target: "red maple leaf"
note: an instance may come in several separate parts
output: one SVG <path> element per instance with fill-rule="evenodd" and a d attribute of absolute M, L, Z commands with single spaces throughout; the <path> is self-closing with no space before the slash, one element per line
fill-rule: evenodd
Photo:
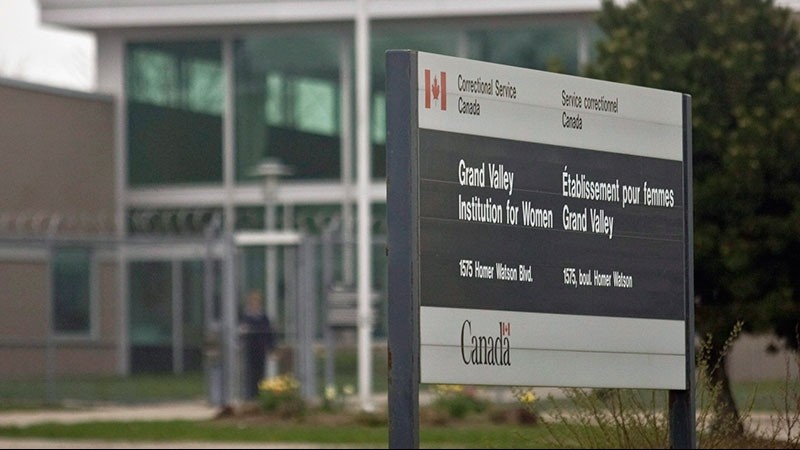
<path fill-rule="evenodd" d="M 432 92 L 434 100 L 438 100 L 440 91 L 440 87 L 438 83 L 438 78 L 434 77 L 432 88 Z"/>

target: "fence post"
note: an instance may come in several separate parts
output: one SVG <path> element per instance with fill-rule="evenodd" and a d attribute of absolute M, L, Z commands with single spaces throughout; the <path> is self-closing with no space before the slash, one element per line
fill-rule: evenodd
<path fill-rule="evenodd" d="M 335 352 L 334 331 L 328 323 L 328 316 L 327 314 L 329 306 L 327 298 L 333 284 L 333 226 L 328 226 L 322 234 L 322 278 L 323 282 L 322 287 L 322 308 L 323 320 L 322 320 L 325 349 L 324 382 L 324 388 L 326 389 L 330 386 L 335 386 Z"/>
<path fill-rule="evenodd" d="M 222 332 L 223 386 L 222 401 L 224 405 L 230 405 L 236 401 L 237 383 L 237 366 L 238 362 L 236 293 L 234 256 L 234 244 L 232 232 L 224 232 L 222 240 L 223 249 L 222 300 Z"/>
<path fill-rule="evenodd" d="M 49 233 L 46 240 L 46 253 L 47 257 L 46 270 L 46 286 L 45 311 L 46 317 L 45 322 L 46 326 L 45 335 L 45 350 L 44 354 L 45 362 L 46 400 L 49 404 L 55 403 L 56 399 L 55 376 L 55 362 L 56 354 L 54 346 L 53 332 L 54 326 L 54 307 L 53 302 L 55 286 L 54 276 L 54 267 L 55 247 L 53 241 L 53 235 Z"/>
<path fill-rule="evenodd" d="M 296 320 L 297 339 L 295 350 L 296 360 L 295 369 L 297 377 L 301 384 L 302 396 L 307 400 L 314 400 L 316 396 L 315 362 L 313 349 L 316 330 L 316 305 L 317 281 L 315 277 L 316 270 L 315 239 L 306 237 L 299 246 L 300 253 L 298 260 L 298 275 L 297 280 L 298 296 Z"/>

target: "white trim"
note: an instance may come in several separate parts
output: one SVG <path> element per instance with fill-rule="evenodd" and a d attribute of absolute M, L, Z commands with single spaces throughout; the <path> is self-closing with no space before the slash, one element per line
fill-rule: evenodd
<path fill-rule="evenodd" d="M 42 22 L 89 29 L 141 27 L 219 25 L 231 25 L 267 23 L 354 21 L 358 13 L 357 0 L 273 1 L 240 0 L 233 2 L 206 0 L 89 0 L 80 1 L 40 0 Z M 371 0 L 364 6 L 366 17 L 371 20 L 394 19 L 514 15 L 535 14 L 592 13 L 600 10 L 601 0 L 497 0 L 489 2 L 482 0 Z"/>
<path fill-rule="evenodd" d="M 370 17 L 375 19 L 452 17 L 457 16 L 487 16 L 532 14 L 583 13 L 600 11 L 601 0 L 497 0 L 493 1 L 469 0 L 406 0 L 402 1 L 386 0 L 371 0 L 369 9 Z"/>
<path fill-rule="evenodd" d="M 283 231 L 248 232 L 242 231 L 234 234 L 234 243 L 238 246 L 266 246 L 289 245 L 295 245 L 299 244 L 302 238 L 302 234 L 297 232 Z"/>
<path fill-rule="evenodd" d="M 158 260 L 161 261 L 186 260 L 196 259 L 201 260 L 208 256 L 208 246 L 205 242 L 200 241 L 189 243 L 161 244 L 156 243 L 150 244 L 134 244 L 122 246 L 126 254 L 126 262 Z M 221 247 L 217 243 L 212 250 L 214 255 L 221 255 Z"/>
<path fill-rule="evenodd" d="M 281 23 L 319 21 L 338 21 L 352 19 L 354 12 L 353 1 L 285 1 L 250 3 L 238 2 L 234 3 L 218 2 L 214 4 L 178 4 L 173 0 L 173 4 L 143 5 L 141 1 L 135 3 L 130 1 L 122 5 L 92 5 L 73 8 L 42 5 L 41 15 L 43 23 L 52 23 L 71 27 L 91 29 L 126 27 L 180 26 L 269 23 Z"/>
<path fill-rule="evenodd" d="M 7 247 L 4 242 L 4 246 L 0 246 L 0 265 L 10 262 L 13 263 L 34 262 L 39 263 L 43 263 L 47 262 L 48 256 L 48 252 L 44 245 L 35 243 L 23 246 L 15 246 Z"/>
<path fill-rule="evenodd" d="M 125 202 L 128 207 L 211 207 L 223 205 L 225 201 L 225 189 L 221 186 L 198 186 L 175 187 L 171 186 L 129 189 Z M 341 204 L 344 198 L 353 198 L 353 191 L 338 181 L 303 182 L 291 181 L 283 181 L 278 187 L 276 195 L 278 204 Z M 260 184 L 253 183 L 252 185 L 240 185 L 232 191 L 232 202 L 237 206 L 263 206 L 265 202 L 263 189 Z M 369 187 L 370 202 L 386 202 L 386 183 L 382 181 L 372 181 Z"/>

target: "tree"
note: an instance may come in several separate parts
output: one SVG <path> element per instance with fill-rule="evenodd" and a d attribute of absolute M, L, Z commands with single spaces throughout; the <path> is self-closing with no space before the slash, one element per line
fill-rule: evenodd
<path fill-rule="evenodd" d="M 747 332 L 774 331 L 790 349 L 798 350 L 797 329 L 800 318 L 800 43 L 797 24 L 789 11 L 775 6 L 771 0 L 639 0 L 620 6 L 605 0 L 597 22 L 606 35 L 598 44 L 598 56 L 585 72 L 591 77 L 681 92 L 692 95 L 696 324 L 697 332 L 712 339 L 711 358 L 722 360 L 722 369 L 708 375 L 722 387 L 719 401 L 738 423 L 738 414 L 730 389 L 723 345 L 739 320 Z"/>

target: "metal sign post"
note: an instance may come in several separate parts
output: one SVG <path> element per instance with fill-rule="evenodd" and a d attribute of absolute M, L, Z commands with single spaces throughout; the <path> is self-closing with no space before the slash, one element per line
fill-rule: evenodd
<path fill-rule="evenodd" d="M 388 382 L 389 422 L 389 448 L 419 448 L 419 335 L 419 266 L 416 261 L 418 237 L 414 210 L 416 206 L 417 186 L 411 181 L 419 177 L 409 151 L 414 148 L 417 137 L 417 128 L 411 125 L 417 121 L 416 100 L 416 91 L 409 88 L 416 83 L 416 56 L 407 52 L 389 52 L 386 60 L 387 108 L 387 200 L 389 215 L 388 244 L 388 327 L 389 339 L 388 344 L 389 378 Z"/>

